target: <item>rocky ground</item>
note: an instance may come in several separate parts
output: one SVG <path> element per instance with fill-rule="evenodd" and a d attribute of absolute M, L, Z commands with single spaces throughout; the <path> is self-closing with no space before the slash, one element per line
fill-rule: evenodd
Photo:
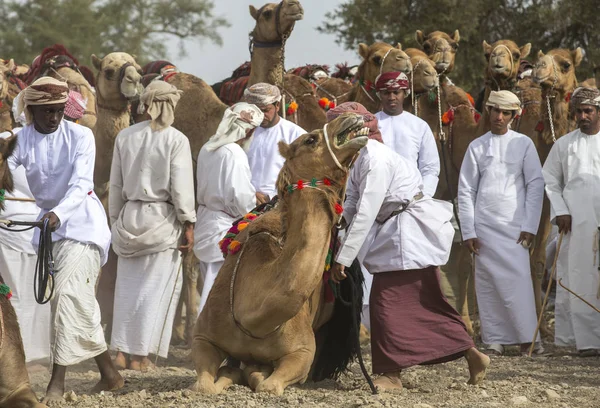
<path fill-rule="evenodd" d="M 337 381 L 328 381 L 289 387 L 281 397 L 256 394 L 246 387 L 236 386 L 219 396 L 205 396 L 190 392 L 188 388 L 194 381 L 194 372 L 188 350 L 177 347 L 172 348 L 170 358 L 160 361 L 157 371 L 145 373 L 122 371 L 126 381 L 125 388 L 117 392 L 91 396 L 85 394 L 99 379 L 94 363 L 89 361 L 71 369 L 67 376 L 67 401 L 62 406 L 69 407 L 126 407 L 130 408 L 155 407 L 273 407 L 288 406 L 309 407 L 406 407 L 410 408 L 451 407 L 556 407 L 583 408 L 600 407 L 600 358 L 579 358 L 567 350 L 546 346 L 547 350 L 554 352 L 551 357 L 526 358 L 520 356 L 517 349 L 509 349 L 506 356 L 493 359 L 487 381 L 481 386 L 466 386 L 468 376 L 467 367 L 465 360 L 429 367 L 416 367 L 408 370 L 403 374 L 404 390 L 399 394 L 371 395 L 357 363 L 353 365 L 350 373 Z M 30 375 L 35 390 L 41 397 L 49 379 L 48 371 L 38 369 Z M 370 368 L 370 358 L 367 347 L 365 358 Z"/>

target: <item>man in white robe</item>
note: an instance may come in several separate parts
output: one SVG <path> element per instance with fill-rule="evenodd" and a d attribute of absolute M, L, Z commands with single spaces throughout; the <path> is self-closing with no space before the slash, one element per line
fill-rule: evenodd
<path fill-rule="evenodd" d="M 307 133 L 304 129 L 289 121 L 280 117 L 278 113 L 280 109 L 281 93 L 276 86 L 265 83 L 257 83 L 246 89 L 244 93 L 244 99 L 247 103 L 257 105 L 264 114 L 263 122 L 255 131 L 248 152 L 248 159 L 252 175 L 252 183 L 256 190 L 259 203 L 264 203 L 276 195 L 275 184 L 279 173 L 285 161 L 278 151 L 278 142 L 283 141 L 288 144 L 292 143 L 297 137 Z"/>
<path fill-rule="evenodd" d="M 111 349 L 120 351 L 116 359 L 117 366 L 143 371 L 154 368 L 148 354 L 167 358 L 175 313 L 183 282 L 181 252 L 185 253 L 192 249 L 194 224 L 196 220 L 194 197 L 193 166 L 189 141 L 184 134 L 170 126 L 174 120 L 174 110 L 182 91 L 163 81 L 154 81 L 145 90 L 141 97 L 140 108 L 146 108 L 150 119 L 124 129 L 116 138 L 110 177 L 109 213 L 112 230 L 113 248 L 118 257 L 111 344 Z M 127 366 L 125 353 L 131 357 Z"/>
<path fill-rule="evenodd" d="M 378 76 L 375 86 L 378 95 L 382 103 L 382 110 L 374 115 L 377 117 L 384 144 L 400 155 L 408 159 L 416 164 L 423 179 L 423 194 L 433 197 L 436 191 L 439 179 L 440 167 L 440 161 L 436 142 L 428 123 L 409 112 L 402 111 L 404 98 L 410 94 L 410 86 L 409 81 L 405 74 L 400 72 L 387 72 Z"/>
<path fill-rule="evenodd" d="M 579 88 L 572 94 L 572 101 L 578 125 L 578 129 L 558 139 L 553 146 L 543 168 L 543 175 L 546 185 L 546 192 L 551 204 L 551 222 L 557 225 L 560 233 L 564 233 L 557 264 L 556 279 L 596 307 L 600 309 L 600 268 L 599 264 L 600 212 L 600 93 L 597 89 Z M 575 346 L 583 357 L 597 355 L 600 348 L 600 314 L 557 284 L 555 307 L 556 324 L 555 329 L 555 343 L 560 346 Z"/>
<path fill-rule="evenodd" d="M 537 323 L 533 284 L 531 278 L 529 249 L 537 232 L 541 216 L 544 186 L 539 157 L 531 138 L 510 130 L 510 123 L 521 111 L 519 98 L 510 91 L 504 90 L 498 92 L 492 91 L 486 104 L 489 114 L 491 131 L 473 141 L 469 146 L 460 171 L 458 192 L 459 214 L 462 226 L 462 233 L 465 244 L 475 256 L 475 285 L 481 322 L 482 341 L 487 345 L 487 354 L 502 355 L 506 345 L 521 345 L 521 352 L 526 353 L 531 343 Z M 536 353 L 541 353 L 543 349 L 538 345 Z"/>
<path fill-rule="evenodd" d="M 63 120 L 64 105 L 67 99 L 68 84 L 49 77 L 41 77 L 22 92 L 18 113 L 25 112 L 27 124 L 19 133 L 17 148 L 8 162 L 12 172 L 21 164 L 25 170 L 27 181 L 37 205 L 41 209 L 39 218 L 47 220 L 52 231 L 54 266 L 54 294 L 51 300 L 51 360 L 53 364 L 52 376 L 43 402 L 53 402 L 63 400 L 65 375 L 67 367 L 95 357 L 102 378 L 92 391 L 114 390 L 123 387 L 124 383 L 109 355 L 100 323 L 100 309 L 95 297 L 95 286 L 101 266 L 106 262 L 110 240 L 110 232 L 103 207 L 93 190 L 93 173 L 95 157 L 95 142 L 91 130 L 77 124 Z M 37 245 L 40 232 L 37 228 L 34 233 L 33 244 Z"/>
<path fill-rule="evenodd" d="M 446 301 L 439 285 L 438 266 L 448 261 L 454 233 L 450 220 L 452 213 L 451 204 L 433 199 L 422 193 L 422 179 L 416 165 L 375 140 L 369 140 L 350 172 L 344 215 L 349 224 L 332 269 L 332 277 L 335 281 L 345 278 L 344 268 L 349 267 L 356 257 L 363 262 L 369 272 L 374 275 L 370 298 L 373 368 L 373 372 L 381 375 L 374 381 L 380 391 L 402 389 L 400 377 L 401 370 L 417 364 L 431 364 L 466 357 L 469 367 L 471 384 L 478 384 L 483 380 L 490 359 L 476 349 L 459 315 Z"/>
<path fill-rule="evenodd" d="M 256 207 L 256 192 L 253 184 L 247 156 L 241 145 L 252 135 L 252 131 L 262 122 L 264 115 L 258 107 L 242 102 L 227 108 L 216 132 L 202 148 L 199 153 L 197 163 L 197 199 L 198 203 L 197 218 L 194 234 L 194 253 L 200 261 L 200 269 L 204 279 L 198 314 L 201 313 L 210 291 L 224 260 L 219 244 L 234 222 Z"/>
<path fill-rule="evenodd" d="M 13 295 L 11 301 L 17 315 L 25 353 L 26 362 L 42 360 L 48 360 L 50 356 L 50 304 L 41 305 L 36 302 L 33 289 L 34 285 L 34 272 L 36 267 L 37 255 L 32 243 L 34 230 L 13 233 L 0 228 L 0 272 L 6 283 L 12 289 Z M 21 221 L 35 221 L 40 213 L 40 208 L 33 202 L 27 202 L 33 199 L 26 177 L 24 168 L 20 166 L 12 172 L 14 184 L 14 189 L 12 193 L 6 193 L 5 209 L 1 213 L 2 218 Z M 20 95 L 13 100 L 13 114 L 19 124 L 25 124 L 25 115 L 17 116 L 16 112 Z M 10 137 L 10 132 L 0 133 L 0 138 Z M 20 131 L 21 127 L 12 130 L 15 135 Z"/>

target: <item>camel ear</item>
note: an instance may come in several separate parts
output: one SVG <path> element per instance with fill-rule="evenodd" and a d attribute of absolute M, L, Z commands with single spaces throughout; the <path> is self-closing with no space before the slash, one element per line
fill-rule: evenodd
<path fill-rule="evenodd" d="M 91 57 L 92 63 L 95 68 L 99 71 L 101 70 L 102 62 L 103 61 L 94 54 L 92 54 Z"/>
<path fill-rule="evenodd" d="M 454 33 L 452 38 L 457 44 L 460 40 L 460 36 L 458 28 Z"/>
<path fill-rule="evenodd" d="M 538 60 L 539 59 L 543 58 L 545 54 L 544 54 L 542 50 L 539 50 L 537 56 Z"/>
<path fill-rule="evenodd" d="M 13 59 L 10 59 L 7 64 L 7 68 L 9 71 L 13 71 L 15 67 L 15 64 Z"/>
<path fill-rule="evenodd" d="M 573 59 L 575 68 L 576 67 L 579 66 L 582 61 L 583 57 L 583 51 L 580 46 L 575 50 L 570 52 Z"/>
<path fill-rule="evenodd" d="M 419 45 L 422 45 L 424 43 L 425 39 L 424 33 L 420 30 L 416 30 L 415 35 L 415 39 Z"/>
<path fill-rule="evenodd" d="M 401 43 L 398 42 L 395 48 L 399 50 L 402 50 L 402 46 Z"/>
<path fill-rule="evenodd" d="M 254 20 L 258 20 L 259 15 L 258 11 L 253 5 L 249 5 L 249 10 L 250 14 Z"/>
<path fill-rule="evenodd" d="M 0 144 L 0 153 L 3 159 L 5 160 L 9 158 L 11 156 L 15 149 L 17 145 L 17 135 L 13 134 L 13 135 L 3 140 Z"/>
<path fill-rule="evenodd" d="M 360 56 L 364 59 L 366 60 L 368 57 L 369 48 L 367 44 L 361 43 L 360 42 L 358 51 Z"/>
<path fill-rule="evenodd" d="M 485 39 L 482 44 L 483 48 L 484 55 L 485 55 L 488 59 L 492 51 L 492 47 L 490 44 L 489 45 Z"/>
<path fill-rule="evenodd" d="M 135 60 L 137 60 L 137 56 L 134 54 L 130 54 L 131 57 Z"/>
<path fill-rule="evenodd" d="M 527 43 L 522 47 L 520 47 L 521 59 L 525 59 L 530 54 L 531 50 L 531 43 Z"/>
<path fill-rule="evenodd" d="M 286 159 L 286 160 L 291 158 L 292 156 L 292 149 L 290 145 L 282 141 L 279 141 L 278 144 L 279 151 L 282 157 Z"/>

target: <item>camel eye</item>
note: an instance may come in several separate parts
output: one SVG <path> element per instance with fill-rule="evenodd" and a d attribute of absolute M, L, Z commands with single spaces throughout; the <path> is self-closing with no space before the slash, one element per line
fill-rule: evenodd
<path fill-rule="evenodd" d="M 317 139 L 314 135 L 307 138 L 304 143 L 306 145 L 314 145 Z"/>
<path fill-rule="evenodd" d="M 272 10 L 267 10 L 263 12 L 263 14 L 266 19 L 270 19 L 272 15 Z"/>
<path fill-rule="evenodd" d="M 105 71 L 105 77 L 108 79 L 112 79 L 114 77 L 115 71 L 115 70 L 111 68 L 107 68 Z"/>
<path fill-rule="evenodd" d="M 430 43 L 424 43 L 423 46 L 424 51 L 427 53 L 429 53 L 431 51 L 431 47 Z"/>
<path fill-rule="evenodd" d="M 381 57 L 379 56 L 374 56 L 372 60 L 376 65 L 380 65 L 381 63 Z"/>
<path fill-rule="evenodd" d="M 488 60 L 490 59 L 490 53 L 485 53 L 484 55 L 487 61 Z"/>
<path fill-rule="evenodd" d="M 452 43 L 451 46 L 454 51 L 456 51 L 457 50 L 459 46 L 458 43 Z"/>
<path fill-rule="evenodd" d="M 516 60 L 520 60 L 520 54 L 518 53 L 513 53 L 513 59 Z"/>
<path fill-rule="evenodd" d="M 563 68 L 564 71 L 566 71 L 570 69 L 571 65 L 570 63 L 565 61 L 561 64 Z"/>

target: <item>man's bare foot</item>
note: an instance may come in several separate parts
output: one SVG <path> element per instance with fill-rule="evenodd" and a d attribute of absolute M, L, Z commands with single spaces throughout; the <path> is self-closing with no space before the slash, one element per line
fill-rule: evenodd
<path fill-rule="evenodd" d="M 143 357 L 139 356 L 132 356 L 130 364 L 129 369 L 142 372 L 153 371 L 157 368 L 155 366 L 147 356 Z"/>
<path fill-rule="evenodd" d="M 486 371 L 490 363 L 490 358 L 473 347 L 465 352 L 465 357 L 468 363 L 470 378 L 467 384 L 475 385 L 480 384 L 484 379 L 486 375 Z"/>
<path fill-rule="evenodd" d="M 58 389 L 54 390 L 49 387 L 44 398 L 42 399 L 41 404 L 45 404 L 49 407 L 58 406 L 62 406 L 65 402 L 65 401 L 63 397 L 64 392 L 62 392 Z"/>
<path fill-rule="evenodd" d="M 127 368 L 127 358 L 125 354 L 119 351 L 116 356 L 114 360 L 114 364 L 117 370 L 123 370 Z"/>
<path fill-rule="evenodd" d="M 124 387 L 124 380 L 122 376 L 117 373 L 117 376 L 109 379 L 107 378 L 101 378 L 99 382 L 94 386 L 90 392 L 92 394 L 96 394 L 102 391 L 114 391 L 120 389 Z"/>
<path fill-rule="evenodd" d="M 370 333 L 368 329 L 362 324 L 360 326 L 359 339 L 360 345 L 368 345 L 370 342 Z"/>
<path fill-rule="evenodd" d="M 400 377 L 400 371 L 395 372 L 385 373 L 379 376 L 374 382 L 375 387 L 381 392 L 400 392 L 403 388 Z"/>

